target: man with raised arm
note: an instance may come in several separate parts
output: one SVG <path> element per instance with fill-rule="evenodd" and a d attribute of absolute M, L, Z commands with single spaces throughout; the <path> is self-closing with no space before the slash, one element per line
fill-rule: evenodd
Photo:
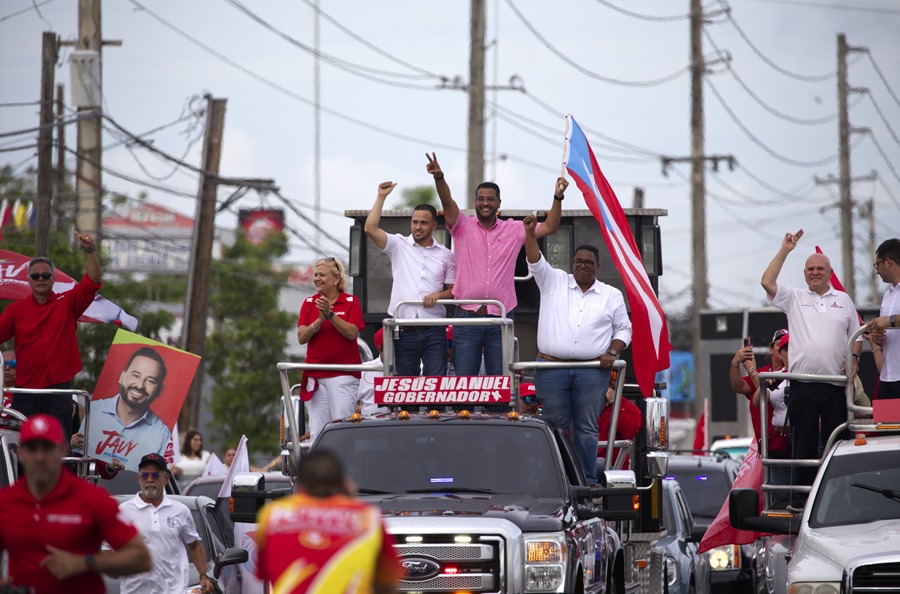
<path fill-rule="evenodd" d="M 506 309 L 507 317 L 512 318 L 517 302 L 514 280 L 516 261 L 525 241 L 525 229 L 522 221 L 497 218 L 501 203 L 499 186 L 492 182 L 482 182 L 476 189 L 474 217 L 461 213 L 459 207 L 453 198 L 435 154 L 426 154 L 427 162 L 426 171 L 433 176 L 437 192 L 442 204 L 446 224 L 453 238 L 457 267 L 457 276 L 453 294 L 456 299 L 492 299 L 500 301 Z M 453 352 L 454 364 L 458 375 L 478 375 L 483 355 L 487 375 L 501 375 L 507 371 L 503 366 L 501 350 L 501 334 L 499 326 L 459 326 L 454 328 Z M 537 226 L 535 233 L 538 239 L 554 233 L 558 228 L 567 181 L 561 177 L 556 180 L 552 206 L 544 223 Z M 497 306 L 464 305 L 457 309 L 456 317 L 498 317 L 501 312 Z"/>
<path fill-rule="evenodd" d="M 386 180 L 379 185 L 376 200 L 365 222 L 364 231 L 374 245 L 387 255 L 391 262 L 393 280 L 388 315 L 400 318 L 446 318 L 445 306 L 435 304 L 440 299 L 451 299 L 456 273 L 455 257 L 450 250 L 434 241 L 433 234 L 437 226 L 437 210 L 429 204 L 420 204 L 414 208 L 410 224 L 411 235 L 389 234 L 379 227 L 385 200 L 397 184 Z M 445 326 L 405 326 L 400 328 L 399 340 L 395 341 L 396 375 L 417 376 L 423 372 L 427 376 L 446 375 L 447 369 Z M 422 300 L 422 305 L 397 307 L 398 303 L 407 300 Z"/>
<path fill-rule="evenodd" d="M 764 272 L 761 281 L 769 302 L 786 313 L 791 341 L 791 356 L 788 371 L 792 373 L 827 375 L 843 375 L 845 371 L 845 354 L 849 338 L 860 326 L 855 306 L 847 293 L 835 290 L 830 283 L 832 272 L 829 260 L 824 254 L 814 253 L 807 258 L 804 269 L 807 288 L 794 288 L 779 284 L 777 280 L 788 254 L 794 250 L 803 233 L 802 228 L 794 234 L 786 233 L 778 251 Z M 817 382 L 791 380 L 788 416 L 791 432 L 792 457 L 796 459 L 819 459 L 819 443 L 825 443 L 833 431 L 847 418 L 845 388 L 841 383 Z M 811 486 L 817 472 L 817 468 L 796 468 L 797 483 Z M 862 342 L 854 344 L 854 368 L 846 370 L 849 376 L 856 375 Z"/>

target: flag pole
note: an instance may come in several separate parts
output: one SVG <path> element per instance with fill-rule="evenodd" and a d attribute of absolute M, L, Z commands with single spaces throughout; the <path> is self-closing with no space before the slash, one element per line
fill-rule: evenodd
<path fill-rule="evenodd" d="M 561 167 L 560 177 L 565 177 L 566 171 L 566 146 L 568 137 L 569 129 L 569 117 L 567 116 L 564 136 L 563 147 L 563 154 L 562 158 Z"/>

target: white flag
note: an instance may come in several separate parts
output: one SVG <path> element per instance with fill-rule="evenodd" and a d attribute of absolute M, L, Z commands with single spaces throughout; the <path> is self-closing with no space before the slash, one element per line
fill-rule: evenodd
<path fill-rule="evenodd" d="M 211 453 L 209 460 L 202 476 L 219 476 L 228 474 L 228 469 L 222 462 L 215 453 Z"/>

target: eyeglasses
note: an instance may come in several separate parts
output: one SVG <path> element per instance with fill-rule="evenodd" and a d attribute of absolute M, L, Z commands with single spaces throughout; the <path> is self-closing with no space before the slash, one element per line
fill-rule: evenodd
<path fill-rule="evenodd" d="M 524 403 L 530 405 L 536 403 L 540 404 L 540 402 L 536 396 L 534 395 L 530 395 L 526 396 L 523 396 L 522 399 Z"/>
<path fill-rule="evenodd" d="M 149 479 L 155 480 L 159 479 L 163 474 L 162 472 L 141 472 L 139 477 L 143 480 L 151 480 Z"/>
<path fill-rule="evenodd" d="M 32 273 L 28 275 L 33 281 L 42 280 L 48 280 L 53 277 L 53 273 Z"/>
<path fill-rule="evenodd" d="M 3 366 L 6 368 L 10 368 L 15 369 L 16 367 L 16 361 L 17 360 L 14 359 L 5 361 L 4 362 Z"/>
<path fill-rule="evenodd" d="M 595 261 L 576 259 L 572 261 L 573 266 L 593 267 L 597 265 Z"/>

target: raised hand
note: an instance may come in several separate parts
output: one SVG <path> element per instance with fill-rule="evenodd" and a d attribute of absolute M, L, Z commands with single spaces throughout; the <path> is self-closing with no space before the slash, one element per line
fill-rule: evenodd
<path fill-rule="evenodd" d="M 377 194 L 379 198 L 384 198 L 389 195 L 392 191 L 398 184 L 394 182 L 386 181 L 379 184 L 378 189 L 378 194 Z"/>
<path fill-rule="evenodd" d="M 782 248 L 788 251 L 792 251 L 796 246 L 799 240 L 803 236 L 804 232 L 803 229 L 799 229 L 795 234 L 787 233 L 785 235 L 782 244 Z"/>
<path fill-rule="evenodd" d="M 93 252 L 95 248 L 93 238 L 88 234 L 83 234 L 76 231 L 76 236 L 79 242 L 81 249 L 86 252 L 89 253 Z"/>
<path fill-rule="evenodd" d="M 436 157 L 436 153 L 432 152 L 430 156 L 427 152 L 426 157 L 428 161 L 426 166 L 426 170 L 429 174 L 433 175 L 436 180 L 442 179 L 444 175 L 438 162 Z"/>
<path fill-rule="evenodd" d="M 554 195 L 559 196 L 564 196 L 564 193 L 569 184 L 569 182 L 563 177 L 559 177 L 556 182 L 555 190 L 554 191 Z"/>
<path fill-rule="evenodd" d="M 523 220 L 523 224 L 525 228 L 526 232 L 533 232 L 536 226 L 537 219 L 535 215 L 527 215 Z"/>

